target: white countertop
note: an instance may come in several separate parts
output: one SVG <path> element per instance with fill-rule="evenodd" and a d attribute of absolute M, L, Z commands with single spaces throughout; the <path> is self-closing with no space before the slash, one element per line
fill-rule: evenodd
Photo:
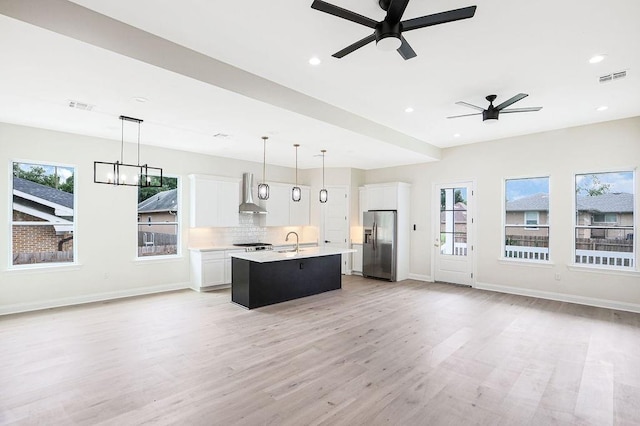
<path fill-rule="evenodd" d="M 324 247 L 302 247 L 298 253 L 291 251 L 283 253 L 276 251 L 278 250 L 231 253 L 229 256 L 250 261 L 261 263 L 297 259 L 342 254 L 356 252 L 352 249 L 340 249 Z"/>
<path fill-rule="evenodd" d="M 197 247 L 189 247 L 190 251 L 200 252 L 221 251 L 227 251 L 234 250 L 243 251 L 245 248 L 236 246 L 231 245 L 226 246 L 219 246 Z M 302 242 L 298 245 L 301 247 L 313 247 L 317 246 L 317 242 L 306 242 L 304 243 Z M 277 249 L 277 247 L 284 247 L 295 246 L 295 243 L 285 243 L 281 244 L 273 244 L 274 249 Z"/>

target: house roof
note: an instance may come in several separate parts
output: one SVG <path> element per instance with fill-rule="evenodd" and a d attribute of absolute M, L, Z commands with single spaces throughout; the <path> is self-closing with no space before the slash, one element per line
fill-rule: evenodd
<path fill-rule="evenodd" d="M 529 196 L 506 202 L 506 211 L 548 211 L 549 207 L 549 201 L 548 194 L 542 193 L 539 193 Z"/>
<path fill-rule="evenodd" d="M 467 223 L 467 205 L 461 202 L 459 202 L 454 204 L 454 223 Z M 446 215 L 446 211 L 440 211 L 440 219 L 441 223 L 445 223 Z"/>
<path fill-rule="evenodd" d="M 633 212 L 634 203 L 633 194 L 625 193 L 606 193 L 606 194 L 595 196 L 577 196 L 578 211 L 586 211 L 600 213 L 611 213 L 615 212 L 622 213 L 626 213 Z M 539 193 L 534 195 L 506 202 L 506 211 L 549 211 L 549 201 L 548 194 Z"/>
<path fill-rule="evenodd" d="M 625 193 L 609 193 L 597 196 L 580 196 L 577 198 L 578 208 L 581 211 L 587 211 L 599 213 L 628 212 L 633 212 L 634 205 L 633 194 Z"/>
<path fill-rule="evenodd" d="M 14 177 L 13 180 L 13 187 L 14 191 L 19 191 L 40 199 L 72 209 L 74 206 L 74 194 L 63 191 L 44 185 L 33 182 L 22 178 Z"/>
<path fill-rule="evenodd" d="M 177 198 L 177 189 L 172 189 L 170 190 L 162 191 L 143 201 L 138 204 L 138 213 L 145 213 L 167 211 L 175 211 L 178 209 Z"/>

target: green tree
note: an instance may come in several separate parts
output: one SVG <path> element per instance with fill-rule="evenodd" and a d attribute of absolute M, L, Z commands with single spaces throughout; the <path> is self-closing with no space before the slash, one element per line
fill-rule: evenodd
<path fill-rule="evenodd" d="M 602 183 L 598 175 L 594 174 L 587 177 L 586 176 L 576 188 L 576 194 L 584 193 L 590 196 L 599 196 L 610 192 L 611 187 L 611 183 Z"/>
<path fill-rule="evenodd" d="M 454 204 L 458 203 L 462 203 L 466 205 L 466 201 L 464 199 L 460 190 L 459 189 L 454 191 Z M 446 205 L 446 195 L 444 190 L 442 190 L 441 193 L 441 209 L 444 209 Z"/>
<path fill-rule="evenodd" d="M 157 194 L 157 193 L 177 188 L 177 178 L 173 178 L 163 177 L 161 187 L 140 187 L 138 193 L 138 203 L 139 203 Z M 159 183 L 159 177 L 151 177 L 151 182 L 154 186 Z"/>
<path fill-rule="evenodd" d="M 44 166 L 37 165 L 33 165 L 17 163 L 13 163 L 13 175 L 22 179 L 28 180 L 36 183 L 64 191 L 69 193 L 73 193 L 73 183 L 74 185 L 73 175 L 66 179 L 65 182 L 61 182 L 61 177 L 58 173 L 58 167 L 53 167 L 53 173 L 48 173 Z"/>
<path fill-rule="evenodd" d="M 65 192 L 72 193 L 74 192 L 74 175 L 72 175 L 66 179 L 65 182 L 60 184 L 58 189 L 59 189 Z"/>

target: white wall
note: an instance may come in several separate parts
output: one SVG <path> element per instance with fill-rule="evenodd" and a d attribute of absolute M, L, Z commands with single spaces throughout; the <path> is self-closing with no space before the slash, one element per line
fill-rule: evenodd
<path fill-rule="evenodd" d="M 0 197 L 7 207 L 0 210 L 1 235 L 0 254 L 0 313 L 19 311 L 185 287 L 189 281 L 189 263 L 187 245 L 189 219 L 189 182 L 187 175 L 191 173 L 206 174 L 241 178 L 243 172 L 252 172 L 257 176 L 262 174 L 262 164 L 151 147 L 142 145 L 141 160 L 151 165 L 163 167 L 165 175 L 178 175 L 181 179 L 181 216 L 183 252 L 181 258 L 173 259 L 135 261 L 136 247 L 137 189 L 133 187 L 114 187 L 93 183 L 93 161 L 115 161 L 119 156 L 121 142 L 0 123 L 0 160 L 6 169 L 0 176 Z M 77 229 L 74 242 L 78 249 L 77 266 L 51 267 L 29 270 L 10 270 L 11 212 L 10 194 L 11 186 L 11 162 L 15 160 L 76 165 L 76 213 Z M 296 174 L 293 168 L 269 166 L 269 180 L 293 183 Z M 135 148 L 127 147 L 127 152 L 135 152 Z"/>
<path fill-rule="evenodd" d="M 432 190 L 433 184 L 476 180 L 476 286 L 564 300 L 618 307 L 623 309 L 640 311 L 640 273 L 620 274 L 590 272 L 568 268 L 572 260 L 574 173 L 636 169 L 640 163 L 640 117 L 621 120 L 445 149 L 441 161 L 418 165 L 372 170 L 365 173 L 366 183 L 401 181 L 412 183 L 411 223 L 417 225 L 417 230 L 412 232 L 411 273 L 419 276 L 432 277 L 431 260 L 434 236 L 432 230 Z M 500 262 L 502 243 L 502 215 L 503 179 L 515 177 L 533 177 L 550 175 L 550 196 L 551 222 L 550 251 L 553 267 L 540 267 L 517 263 Z M 640 197 L 636 196 L 636 225 L 640 214 Z M 640 194 L 639 183 L 636 176 L 636 195 Z M 560 281 L 554 279 L 556 272 L 560 274 Z"/>

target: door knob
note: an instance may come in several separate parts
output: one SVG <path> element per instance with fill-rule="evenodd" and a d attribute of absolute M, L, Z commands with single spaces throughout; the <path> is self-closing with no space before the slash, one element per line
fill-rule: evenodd
<path fill-rule="evenodd" d="M 331 241 L 327 240 L 323 241 L 326 243 L 331 243 Z"/>

